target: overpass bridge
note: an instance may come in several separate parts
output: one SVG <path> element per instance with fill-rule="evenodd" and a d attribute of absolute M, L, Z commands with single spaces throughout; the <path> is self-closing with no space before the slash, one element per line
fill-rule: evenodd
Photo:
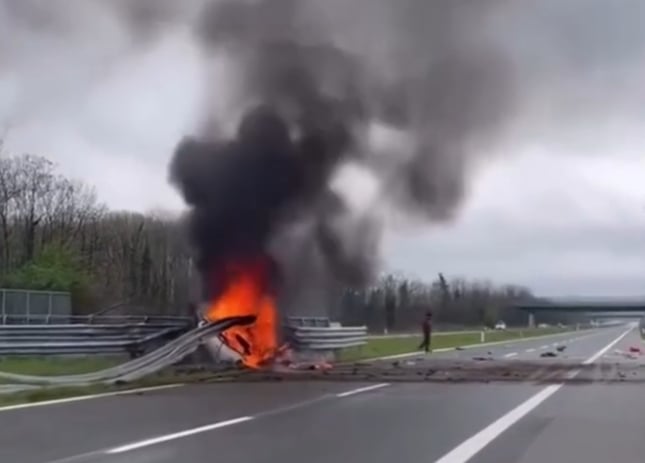
<path fill-rule="evenodd" d="M 513 306 L 516 309 L 528 312 L 529 318 L 529 326 L 535 326 L 535 315 L 539 313 L 576 313 L 590 316 L 596 318 L 641 318 L 645 316 L 645 298 L 641 300 L 601 299 L 553 299 L 537 302 L 518 303 Z"/>

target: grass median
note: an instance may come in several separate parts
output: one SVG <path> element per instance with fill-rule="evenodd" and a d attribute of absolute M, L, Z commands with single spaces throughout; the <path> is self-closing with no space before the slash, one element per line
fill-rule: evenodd
<path fill-rule="evenodd" d="M 31 403 L 75 397 L 89 396 L 99 394 L 121 392 L 126 392 L 133 389 L 148 388 L 180 384 L 195 383 L 212 380 L 213 374 L 209 372 L 189 372 L 183 373 L 169 369 L 132 382 L 118 382 L 114 384 L 96 384 L 81 386 L 54 386 L 40 387 L 12 392 L 0 393 L 0 407 L 15 405 L 26 403 Z M 2 386 L 0 386 L 0 392 L 2 391 Z"/>
<path fill-rule="evenodd" d="M 416 352 L 421 341 L 421 336 L 416 337 L 392 337 L 370 338 L 366 345 L 341 351 L 340 361 L 351 361 Z M 562 333 L 571 330 L 564 328 L 557 328 L 516 329 L 512 329 L 501 331 L 486 331 L 484 337 L 484 343 L 507 341 L 522 339 L 545 335 Z M 432 349 L 452 348 L 463 346 L 481 344 L 481 336 L 480 332 L 464 332 L 466 333 L 435 334 L 432 339 Z"/>
<path fill-rule="evenodd" d="M 9 357 L 0 357 L 0 371 L 9 373 L 39 376 L 52 376 L 69 375 L 89 373 L 108 368 L 122 363 L 128 359 L 115 357 L 95 357 L 91 356 L 83 357 L 67 357 L 45 356 L 40 357 L 14 356 Z"/>

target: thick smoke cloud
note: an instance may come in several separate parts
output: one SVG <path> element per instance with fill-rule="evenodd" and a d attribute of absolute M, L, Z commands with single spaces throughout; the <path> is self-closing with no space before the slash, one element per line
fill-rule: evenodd
<path fill-rule="evenodd" d="M 267 250 L 281 261 L 291 295 L 310 284 L 313 289 L 338 283 L 365 284 L 376 270 L 383 210 L 431 221 L 452 220 L 468 193 L 469 181 L 493 144 L 503 138 L 551 140 L 577 135 L 575 127 L 617 116 L 633 122 L 644 106 L 642 76 L 645 47 L 645 8 L 639 2 L 591 0 L 525 2 L 504 0 L 370 0 L 230 1 L 192 0 L 181 2 L 153 0 L 0 0 L 0 90 L 16 88 L 18 97 L 0 106 L 0 114 L 40 112 L 83 100 L 83 89 L 97 85 L 123 54 L 137 54 L 177 29 L 190 29 L 206 61 L 226 59 L 238 78 L 232 88 L 213 88 L 213 101 L 206 101 L 205 123 L 197 137 L 180 142 L 171 164 L 171 179 L 192 207 L 191 234 L 203 266 L 228 254 Z M 359 207 L 347 200 L 348 181 L 339 188 L 334 184 L 348 164 L 357 167 L 379 185 L 372 197 Z M 373 133 L 386 131 L 392 136 L 387 146 L 375 145 Z M 231 113 L 218 114 L 220 98 L 233 101 Z M 306 290 L 289 304 L 312 300 L 310 291 Z M 237 126 L 232 135 L 214 120 Z"/>
<path fill-rule="evenodd" d="M 360 286 L 368 283 L 376 268 L 380 227 L 375 218 L 378 206 L 359 216 L 330 185 L 341 167 L 351 161 L 360 164 L 380 180 L 382 188 L 374 203 L 388 203 L 433 220 L 450 219 L 464 197 L 472 158 L 482 153 L 470 145 L 493 135 L 510 113 L 512 94 L 510 62 L 503 49 L 486 35 L 488 5 L 462 11 L 451 3 L 428 7 L 426 3 L 411 1 L 408 9 L 433 21 L 430 28 L 415 15 L 396 16 L 407 9 L 391 3 L 378 3 L 378 20 L 365 31 L 366 37 L 391 39 L 400 60 L 363 50 L 338 31 L 334 16 L 326 15 L 327 21 L 311 21 L 327 11 L 307 2 L 288 0 L 251 2 L 215 2 L 207 6 L 195 31 L 206 52 L 224 51 L 238 67 L 240 102 L 246 109 L 237 133 L 230 139 L 209 143 L 189 138 L 180 144 L 171 166 L 171 177 L 193 209 L 190 219 L 192 237 L 200 256 L 199 264 L 203 271 L 246 253 L 266 252 L 281 234 L 292 236 L 297 229 L 301 251 L 296 254 L 277 250 L 291 292 L 302 289 L 302 281 L 295 286 L 289 276 L 308 275 L 314 286 L 339 284 Z M 405 133 L 409 143 L 376 159 L 367 139 L 369 128 L 377 123 Z M 211 137 L 207 128 L 204 139 Z"/>

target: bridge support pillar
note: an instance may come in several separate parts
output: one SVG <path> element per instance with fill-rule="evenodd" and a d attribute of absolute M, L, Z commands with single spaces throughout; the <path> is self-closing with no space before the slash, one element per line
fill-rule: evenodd
<path fill-rule="evenodd" d="M 535 316 L 533 312 L 529 312 L 528 317 L 528 327 L 530 328 L 534 328 L 535 326 Z"/>

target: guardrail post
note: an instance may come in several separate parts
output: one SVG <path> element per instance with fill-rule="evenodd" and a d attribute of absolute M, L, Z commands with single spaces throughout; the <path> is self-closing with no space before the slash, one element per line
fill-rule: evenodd
<path fill-rule="evenodd" d="M 484 343 L 485 341 L 485 331 L 481 330 L 483 331 L 480 331 L 480 343 Z"/>

